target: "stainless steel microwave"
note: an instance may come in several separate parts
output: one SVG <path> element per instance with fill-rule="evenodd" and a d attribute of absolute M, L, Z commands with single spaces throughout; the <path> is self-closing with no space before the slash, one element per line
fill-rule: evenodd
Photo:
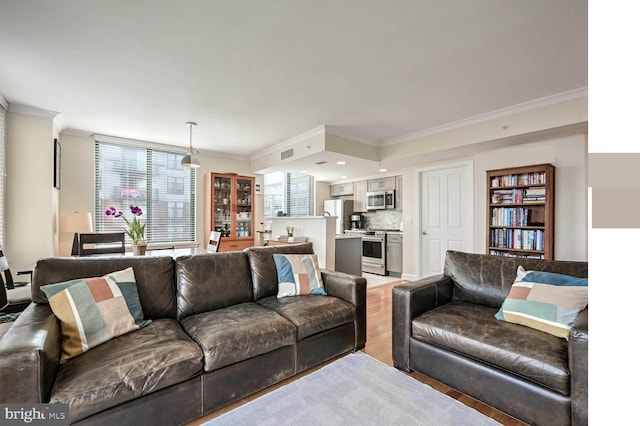
<path fill-rule="evenodd" d="M 366 197 L 366 209 L 369 210 L 395 209 L 395 190 L 387 190 L 384 191 L 367 192 Z"/>

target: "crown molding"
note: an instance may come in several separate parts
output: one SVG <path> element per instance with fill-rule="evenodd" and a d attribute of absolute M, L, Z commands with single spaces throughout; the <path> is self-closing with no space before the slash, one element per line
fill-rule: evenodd
<path fill-rule="evenodd" d="M 381 141 L 380 146 L 392 145 L 460 128 L 467 126 L 513 114 L 531 110 L 542 107 L 572 100 L 588 96 L 588 88 L 584 87 L 569 91 L 514 105 L 504 108 L 445 124 L 409 134 L 388 139 Z"/>
<path fill-rule="evenodd" d="M 60 133 L 64 135 L 69 135 L 78 137 L 82 137 L 86 138 L 90 137 L 94 135 L 94 133 L 78 129 L 70 128 L 66 128 Z"/>
<path fill-rule="evenodd" d="M 65 123 L 64 117 L 62 113 L 58 113 L 53 119 L 53 124 L 59 135 L 61 133 L 65 130 L 66 126 L 66 121 Z"/>
<path fill-rule="evenodd" d="M 48 110 L 31 106 L 19 104 L 9 103 L 8 110 L 10 112 L 16 113 L 53 119 L 60 113 L 55 111 Z"/>

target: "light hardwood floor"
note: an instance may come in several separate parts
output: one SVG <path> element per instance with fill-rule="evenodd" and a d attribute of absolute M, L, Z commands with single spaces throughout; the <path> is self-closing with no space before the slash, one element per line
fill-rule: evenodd
<path fill-rule="evenodd" d="M 392 356 L 392 288 L 396 285 L 405 281 L 397 281 L 388 284 L 373 288 L 367 290 L 367 341 L 363 352 L 393 367 Z M 410 376 L 453 398 L 478 411 L 504 425 L 511 426 L 526 426 L 526 424 L 451 388 L 439 382 L 417 372 L 412 372 Z M 188 426 L 195 426 L 229 411 L 254 399 L 289 383 L 322 367 L 330 362 L 330 361 L 288 379 L 221 409 L 208 414 L 204 417 L 188 424 Z"/>

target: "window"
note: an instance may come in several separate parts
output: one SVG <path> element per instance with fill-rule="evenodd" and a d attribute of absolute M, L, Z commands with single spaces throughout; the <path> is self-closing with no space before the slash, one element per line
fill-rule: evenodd
<path fill-rule="evenodd" d="M 154 149 L 95 142 L 95 167 L 96 177 L 95 200 L 95 232 L 119 232 L 126 226 L 121 218 L 116 218 L 103 214 L 111 206 L 123 212 L 129 220 L 131 216 L 129 205 L 139 206 L 144 212 L 140 219 L 146 224 L 145 238 L 148 243 L 165 242 L 195 241 L 195 170 L 176 166 L 176 158 L 183 154 L 162 151 Z"/>
<path fill-rule="evenodd" d="M 184 182 L 184 178 L 179 176 L 167 176 L 167 193 L 174 195 L 183 195 L 185 187 Z"/>
<path fill-rule="evenodd" d="M 289 216 L 310 216 L 314 215 L 314 180 L 313 176 L 304 174 L 281 172 L 277 172 L 264 175 L 264 217 L 277 216 L 279 211 L 285 213 Z"/>

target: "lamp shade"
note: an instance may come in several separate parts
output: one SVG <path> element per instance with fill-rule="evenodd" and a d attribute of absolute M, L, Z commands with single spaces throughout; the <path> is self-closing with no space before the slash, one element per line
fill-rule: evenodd
<path fill-rule="evenodd" d="M 200 164 L 196 158 L 192 153 L 187 153 L 182 159 L 181 164 L 183 167 L 192 168 L 196 168 L 200 167 Z"/>
<path fill-rule="evenodd" d="M 93 231 L 91 213 L 89 212 L 62 212 L 60 216 L 59 225 L 59 232 L 64 233 L 87 233 Z"/>

